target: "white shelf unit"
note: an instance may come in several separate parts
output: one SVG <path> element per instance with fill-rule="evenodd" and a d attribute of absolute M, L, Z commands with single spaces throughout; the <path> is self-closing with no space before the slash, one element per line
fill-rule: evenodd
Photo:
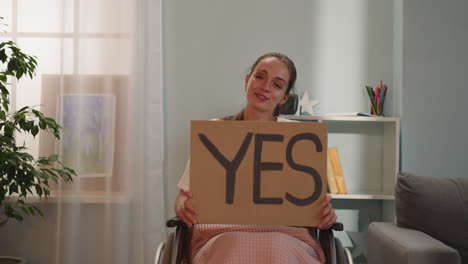
<path fill-rule="evenodd" d="M 331 198 L 338 199 L 379 200 L 386 201 L 394 199 L 394 186 L 399 169 L 400 155 L 400 119 L 393 117 L 368 117 L 354 116 L 350 117 L 346 116 L 341 117 L 333 116 L 308 116 L 282 115 L 283 118 L 305 122 L 326 122 L 328 125 L 328 147 L 337 147 L 339 154 L 344 176 L 348 191 L 348 194 L 333 194 Z"/>

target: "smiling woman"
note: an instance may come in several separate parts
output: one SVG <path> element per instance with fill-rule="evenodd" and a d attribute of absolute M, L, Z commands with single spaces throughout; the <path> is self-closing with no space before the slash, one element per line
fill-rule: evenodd
<path fill-rule="evenodd" d="M 196 216 L 199 212 L 191 205 L 190 178 L 189 164 L 186 169 L 178 185 L 180 189 L 175 205 L 176 215 L 188 225 L 193 226 L 191 242 L 191 263 L 235 263 L 239 262 L 252 263 L 321 263 L 325 261 L 324 254 L 315 238 L 311 237 L 307 229 L 303 228 L 274 226 L 210 225 L 198 223 Z M 275 121 L 284 123 L 290 120 L 277 117 L 280 105 L 286 102 L 296 80 L 296 69 L 294 63 L 285 55 L 278 53 L 267 53 L 256 60 L 249 73 L 245 76 L 246 106 L 236 115 L 225 117 L 217 120 Z M 330 203 L 330 199 L 328 195 L 321 203 L 323 207 L 318 228 L 325 229 L 331 227 L 336 221 L 336 215 Z M 288 250 L 280 250 L 287 246 Z"/>

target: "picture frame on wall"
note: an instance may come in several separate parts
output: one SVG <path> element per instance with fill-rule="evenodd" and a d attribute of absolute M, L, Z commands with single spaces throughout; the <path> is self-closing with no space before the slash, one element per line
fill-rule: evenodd
<path fill-rule="evenodd" d="M 78 175 L 71 184 L 61 184 L 57 185 L 51 184 L 52 193 L 59 190 L 62 195 L 77 193 L 93 195 L 114 194 L 127 194 L 129 182 L 127 175 L 127 164 L 124 159 L 127 147 L 126 132 L 127 125 L 126 114 L 127 105 L 126 96 L 129 84 L 129 76 L 121 75 L 42 75 L 41 110 L 47 116 L 55 118 L 62 127 L 61 139 L 58 143 L 49 133 L 39 133 L 39 156 L 45 156 L 55 153 L 59 153 L 59 158 L 64 165 L 75 170 Z"/>
<path fill-rule="evenodd" d="M 58 111 L 58 118 L 62 126 L 62 135 L 59 145 L 59 154 L 63 165 L 74 169 L 79 177 L 111 177 L 113 166 L 115 122 L 115 95 L 101 94 L 85 94 L 67 94 L 61 95 L 57 103 Z"/>

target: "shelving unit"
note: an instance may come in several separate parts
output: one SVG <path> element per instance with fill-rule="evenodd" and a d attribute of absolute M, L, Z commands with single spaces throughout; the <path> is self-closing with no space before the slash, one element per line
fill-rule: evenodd
<path fill-rule="evenodd" d="M 336 199 L 358 199 L 381 200 L 394 200 L 394 195 L 393 190 L 398 170 L 399 172 L 400 119 L 391 117 L 359 117 L 313 116 L 306 116 L 284 115 L 283 118 L 305 122 L 324 122 L 328 123 L 329 136 L 328 139 L 328 147 L 337 147 L 338 149 L 348 190 L 348 194 L 333 194 L 332 197 Z"/>
<path fill-rule="evenodd" d="M 332 194 L 332 203 L 338 215 L 338 220 L 344 224 L 347 231 L 353 231 L 366 232 L 369 222 L 376 221 L 394 221 L 394 187 L 396 180 L 396 176 L 399 171 L 400 153 L 400 119 L 392 117 L 328 116 L 307 116 L 284 115 L 280 117 L 303 122 L 326 122 L 328 126 L 328 148 L 337 146 L 348 191 L 348 194 Z M 347 247 L 352 245 L 345 233 L 339 233 L 338 236 Z"/>

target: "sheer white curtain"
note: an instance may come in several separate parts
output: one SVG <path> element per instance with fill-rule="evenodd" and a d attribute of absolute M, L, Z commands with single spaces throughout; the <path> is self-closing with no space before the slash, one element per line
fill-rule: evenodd
<path fill-rule="evenodd" d="M 19 224 L 12 221 L 1 230 L 0 255 L 14 255 L 24 257 L 32 263 L 152 263 L 157 243 L 165 238 L 163 180 L 163 143 L 161 13 L 161 1 L 139 0 L 0 0 L 0 14 L 10 26 L 3 38 L 14 39 L 26 53 L 38 56 L 39 69 L 35 79 L 22 81 L 13 87 L 13 97 L 17 110 L 25 105 L 41 105 L 41 110 L 58 121 L 63 127 L 62 141 L 56 143 L 48 134 L 40 134 L 37 139 L 23 138 L 35 156 L 41 156 L 56 152 L 60 154 L 64 163 L 79 173 L 72 184 L 61 183 L 53 188 L 52 196 L 46 201 L 38 202 L 45 214 L 44 218 L 27 217 L 24 223 Z"/>

